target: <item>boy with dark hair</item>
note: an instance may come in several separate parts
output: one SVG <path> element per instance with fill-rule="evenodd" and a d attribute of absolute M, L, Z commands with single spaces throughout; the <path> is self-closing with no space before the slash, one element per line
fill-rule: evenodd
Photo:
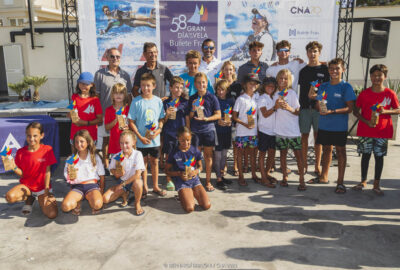
<path fill-rule="evenodd" d="M 304 172 L 306 173 L 308 169 L 307 159 L 309 134 L 311 130 L 311 125 L 313 128 L 314 134 L 314 141 L 316 141 L 318 127 L 319 113 L 316 108 L 316 101 L 309 98 L 308 94 L 311 86 L 311 82 L 318 81 L 319 84 L 329 81 L 329 74 L 327 66 L 319 61 L 319 57 L 322 49 L 322 45 L 316 41 L 307 43 L 306 48 L 308 60 L 308 64 L 299 72 L 299 80 L 298 82 L 300 87 L 299 96 L 300 108 L 299 123 L 301 135 L 303 160 L 305 168 Z M 321 161 L 321 145 L 315 144 L 314 148 L 315 158 L 315 167 L 314 171 L 317 175 L 317 178 L 313 179 L 317 182 L 321 173 L 320 165 Z"/>
<path fill-rule="evenodd" d="M 383 160 L 387 153 L 388 139 L 392 138 L 393 134 L 393 125 L 391 115 L 400 113 L 399 102 L 396 93 L 391 89 L 384 87 L 383 83 L 387 76 L 388 69 L 385 65 L 379 64 L 373 66 L 370 70 L 370 78 L 373 86 L 362 91 L 358 97 L 356 103 L 353 113 L 360 121 L 358 122 L 357 135 L 360 137 L 357 152 L 362 155 L 361 162 L 361 182 L 352 188 L 355 190 L 361 190 L 366 187 L 369 162 L 372 152 L 374 153 L 375 163 L 375 173 L 373 187 L 373 191 L 378 195 L 383 195 L 383 191 L 380 188 L 380 180 L 383 167 Z"/>
<path fill-rule="evenodd" d="M 146 170 L 142 173 L 144 184 L 142 197 L 145 198 L 148 192 L 147 179 L 147 165 L 150 159 L 153 186 L 153 192 L 160 196 L 166 196 L 166 191 L 158 187 L 158 176 L 159 170 L 158 165 L 160 142 L 160 134 L 162 130 L 165 113 L 163 107 L 163 103 L 159 97 L 153 95 L 153 91 L 156 86 L 156 79 L 152 74 L 146 73 L 142 75 L 140 82 L 141 94 L 132 101 L 128 115 L 130 129 L 134 132 L 138 139 L 137 142 L 137 148 L 143 155 Z"/>
<path fill-rule="evenodd" d="M 330 165 L 332 158 L 332 150 L 335 145 L 338 161 L 338 178 L 335 193 L 342 194 L 346 193 L 346 188 L 343 183 L 346 165 L 346 146 L 348 126 L 348 114 L 352 112 L 354 101 L 356 97 L 352 87 L 350 84 L 342 80 L 342 75 L 345 69 L 343 60 L 339 58 L 335 58 L 329 62 L 328 67 L 330 77 L 330 81 L 324 83 L 320 86 L 317 94 L 310 94 L 310 97 L 318 100 L 317 105 L 320 114 L 318 134 L 315 142 L 323 146 L 322 171 L 320 178 L 313 179 L 307 182 L 310 184 L 321 183 L 328 183 L 328 174 Z"/>
<path fill-rule="evenodd" d="M 265 62 L 260 61 L 260 59 L 262 55 L 264 44 L 260 42 L 256 41 L 254 41 L 249 44 L 250 61 L 240 66 L 238 70 L 238 81 L 239 83 L 243 83 L 244 77 L 248 75 L 249 73 L 253 73 L 258 74 L 259 80 L 262 81 L 266 76 L 266 71 L 269 65 Z"/>

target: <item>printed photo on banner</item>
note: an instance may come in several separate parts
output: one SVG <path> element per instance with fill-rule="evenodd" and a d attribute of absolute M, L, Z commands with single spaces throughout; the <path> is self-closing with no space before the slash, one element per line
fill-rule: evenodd
<path fill-rule="evenodd" d="M 156 42 L 156 12 L 154 0 L 131 0 L 123 1 L 101 0 L 94 0 L 95 8 L 96 34 L 97 42 L 98 56 L 100 61 L 106 61 L 105 53 L 108 48 L 117 47 L 121 54 L 124 60 L 124 64 L 128 64 L 135 61 L 144 61 L 142 54 L 143 46 L 144 42 Z"/>
<path fill-rule="evenodd" d="M 225 5 L 221 10 L 225 11 L 224 18 L 224 23 L 221 30 L 222 46 L 221 44 L 222 56 L 222 60 L 240 61 L 242 62 L 250 60 L 249 49 L 249 44 L 254 41 L 262 42 L 264 45 L 261 61 L 272 61 L 276 59 L 276 54 L 275 45 L 278 38 L 278 28 L 276 22 L 277 7 L 278 9 L 281 1 L 269 1 L 247 0 L 245 1 L 225 1 L 221 4 Z"/>
<path fill-rule="evenodd" d="M 160 47 L 161 61 L 185 61 L 185 54 L 190 50 L 196 50 L 201 51 L 201 45 L 204 39 L 211 38 L 217 46 L 218 42 L 218 1 L 174 1 L 162 0 L 159 2 L 160 12 Z M 218 58 L 218 51 L 216 55 Z"/>

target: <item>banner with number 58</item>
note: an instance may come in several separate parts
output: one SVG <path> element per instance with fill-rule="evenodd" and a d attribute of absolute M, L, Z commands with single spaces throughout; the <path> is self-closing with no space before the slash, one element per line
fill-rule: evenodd
<path fill-rule="evenodd" d="M 160 14 L 160 39 L 161 61 L 185 61 L 185 55 L 188 50 L 196 50 L 201 51 L 201 45 L 203 41 L 208 38 L 214 40 L 216 47 L 218 43 L 218 1 L 177 1 L 159 0 Z"/>

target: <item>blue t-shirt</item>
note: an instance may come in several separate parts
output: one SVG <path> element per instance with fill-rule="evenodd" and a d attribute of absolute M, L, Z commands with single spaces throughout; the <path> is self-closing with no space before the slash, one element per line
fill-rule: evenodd
<path fill-rule="evenodd" d="M 205 117 L 209 117 L 213 115 L 215 111 L 219 111 L 220 109 L 219 103 L 217 97 L 213 94 L 212 94 L 207 91 L 203 98 L 204 102 L 202 106 L 204 107 L 203 111 Z M 211 122 L 199 121 L 192 118 L 190 123 L 191 131 L 197 133 L 207 133 L 211 131 L 215 130 L 215 121 Z M 199 97 L 198 93 L 197 93 L 190 97 L 187 109 L 187 115 L 190 111 L 194 111 L 194 116 L 197 117 L 197 113 L 194 109 L 194 104 Z"/>
<path fill-rule="evenodd" d="M 134 120 L 139 132 L 142 136 L 145 136 L 147 130 L 146 126 L 153 123 L 155 126 L 154 130 L 158 129 L 159 120 L 165 116 L 162 100 L 158 97 L 153 95 L 152 99 L 144 99 L 140 96 L 136 97 L 132 102 L 128 115 L 128 118 Z M 143 144 L 140 140 L 137 140 L 137 148 L 145 148 L 156 147 L 160 146 L 160 136 L 158 136 L 147 145 Z"/>
<path fill-rule="evenodd" d="M 184 81 L 184 87 L 188 89 L 189 96 L 191 96 L 198 92 L 194 85 L 194 77 L 188 75 L 190 74 L 186 73 L 182 73 L 184 74 L 179 75 Z M 211 83 L 209 79 L 208 80 L 207 91 L 213 94 L 215 93 Z"/>
<path fill-rule="evenodd" d="M 334 86 L 330 82 L 326 82 L 320 85 L 318 92 L 318 95 L 321 95 L 325 90 L 325 94 L 327 94 L 327 101 L 326 105 L 328 110 L 340 109 L 347 106 L 346 102 L 351 101 L 356 99 L 356 97 L 352 87 L 349 83 L 342 81 Z M 319 129 L 329 131 L 348 131 L 348 114 L 330 114 L 328 115 L 320 115 L 319 122 Z"/>
<path fill-rule="evenodd" d="M 167 134 L 173 137 L 176 137 L 178 128 L 184 126 L 185 126 L 185 118 L 187 110 L 188 102 L 187 100 L 181 97 L 179 97 L 179 104 L 177 108 L 176 114 L 176 118 L 175 120 L 169 119 L 167 121 L 164 125 L 163 128 L 163 134 Z M 172 106 L 168 104 L 173 101 L 172 97 L 169 97 L 169 98 L 163 101 L 163 106 L 165 112 L 170 107 Z"/>
<path fill-rule="evenodd" d="M 183 152 L 178 148 L 180 147 L 175 147 L 168 156 L 168 158 L 167 163 L 172 164 L 172 171 L 185 171 L 186 169 L 186 164 L 194 165 L 192 167 L 196 168 L 196 164 L 197 162 L 202 160 L 203 158 L 201 153 L 196 147 L 192 146 L 190 146 L 189 150 L 185 152 Z M 178 180 L 182 180 L 181 179 L 180 177 L 173 177 L 172 178 L 175 182 L 178 178 Z M 198 174 L 196 177 L 198 178 Z"/>
<path fill-rule="evenodd" d="M 218 98 L 219 106 L 220 104 L 221 114 L 221 119 L 224 120 L 225 110 L 228 110 L 230 106 L 233 113 L 234 102 L 236 101 L 232 98 L 230 98 L 222 99 Z M 231 133 L 232 126 L 222 126 L 218 125 L 218 122 L 216 122 L 215 127 L 216 125 L 216 130 L 218 134 L 223 133 Z M 232 122 L 232 117 L 231 120 Z"/>

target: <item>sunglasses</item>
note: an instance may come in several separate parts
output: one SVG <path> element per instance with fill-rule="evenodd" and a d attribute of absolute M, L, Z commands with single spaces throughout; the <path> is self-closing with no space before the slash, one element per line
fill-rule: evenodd
<path fill-rule="evenodd" d="M 258 14 L 256 14 L 253 16 L 257 19 L 263 19 L 265 18 L 261 15 L 257 13 Z"/>
<path fill-rule="evenodd" d="M 281 48 L 283 49 L 279 49 L 278 52 L 289 52 L 290 50 L 286 48 Z"/>
<path fill-rule="evenodd" d="M 216 48 L 213 46 L 204 46 L 203 49 L 206 50 L 213 50 Z"/>
<path fill-rule="evenodd" d="M 110 58 L 113 59 L 120 59 L 121 56 L 117 55 L 110 55 Z"/>

